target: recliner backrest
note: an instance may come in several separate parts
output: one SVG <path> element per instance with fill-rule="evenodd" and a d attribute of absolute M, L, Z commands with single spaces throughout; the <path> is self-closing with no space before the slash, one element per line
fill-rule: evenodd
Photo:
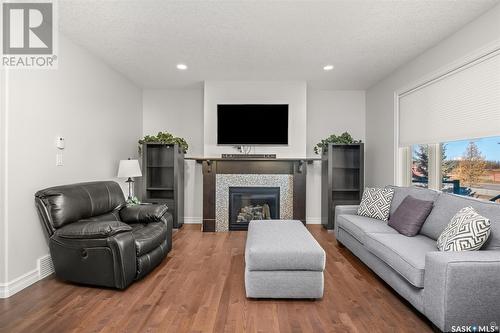
<path fill-rule="evenodd" d="M 38 191 L 35 195 L 37 207 L 47 230 L 50 235 L 58 228 L 70 223 L 108 213 L 125 205 L 125 199 L 122 191 L 119 185 L 113 181 L 100 181 L 96 182 L 80 183 L 53 187 Z"/>

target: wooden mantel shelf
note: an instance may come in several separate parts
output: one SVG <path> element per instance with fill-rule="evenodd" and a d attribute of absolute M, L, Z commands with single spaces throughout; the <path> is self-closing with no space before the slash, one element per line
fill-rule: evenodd
<path fill-rule="evenodd" d="M 233 158 L 211 157 L 206 157 L 190 156 L 185 158 L 185 160 L 194 160 L 200 163 L 204 161 L 277 161 L 292 162 L 301 161 L 306 162 L 309 164 L 315 161 L 321 161 L 320 157 L 314 158 L 316 157 L 302 158 L 299 157 L 295 158 L 264 158 L 242 157 Z"/>

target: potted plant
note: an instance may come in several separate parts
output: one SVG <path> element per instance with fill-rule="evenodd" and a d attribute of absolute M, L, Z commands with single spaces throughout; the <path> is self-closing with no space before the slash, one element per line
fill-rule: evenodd
<path fill-rule="evenodd" d="M 330 144 L 351 144 L 360 143 L 363 141 L 359 140 L 354 140 L 351 135 L 347 132 L 345 132 L 338 136 L 334 134 L 332 134 L 328 137 L 327 138 L 322 140 L 317 144 L 314 147 L 314 152 L 317 154 L 322 154 L 326 152 L 327 152 L 329 143 Z"/>
<path fill-rule="evenodd" d="M 184 138 L 174 136 L 170 133 L 166 132 L 158 132 L 158 135 L 147 135 L 138 141 L 139 145 L 139 153 L 141 153 L 141 145 L 145 143 L 153 143 L 172 144 L 176 144 L 182 149 L 184 153 L 187 153 L 189 146 L 187 142 Z"/>

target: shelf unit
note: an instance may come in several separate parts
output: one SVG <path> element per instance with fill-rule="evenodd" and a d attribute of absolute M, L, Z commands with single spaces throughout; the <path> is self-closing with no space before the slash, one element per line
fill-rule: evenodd
<path fill-rule="evenodd" d="M 153 143 L 147 143 L 142 145 L 142 168 L 143 176 L 141 180 L 141 189 L 140 198 L 142 202 L 149 203 L 160 203 L 167 204 L 168 210 L 172 215 L 174 228 L 180 228 L 184 222 L 184 153 L 178 145 L 172 145 Z"/>
<path fill-rule="evenodd" d="M 334 229 L 334 220 L 335 206 L 340 205 L 356 205 L 360 202 L 364 187 L 364 143 L 357 144 L 330 144 L 327 151 L 322 156 L 321 206 L 322 216 L 322 226 L 329 229 Z"/>

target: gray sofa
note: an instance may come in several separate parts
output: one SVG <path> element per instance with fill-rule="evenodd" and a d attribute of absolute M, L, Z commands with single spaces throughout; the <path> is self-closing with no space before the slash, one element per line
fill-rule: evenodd
<path fill-rule="evenodd" d="M 357 206 L 337 206 L 335 212 L 335 232 L 337 240 L 346 247 L 403 297 L 428 318 L 442 331 L 452 331 L 454 326 L 484 326 L 499 325 L 500 321 L 500 204 L 473 199 L 421 188 L 393 187 L 395 191 L 390 211 L 391 215 L 408 194 L 420 199 L 434 201 L 434 207 L 424 224 L 419 235 L 412 237 L 402 235 L 382 221 L 357 215 Z M 437 248 L 436 240 L 454 215 L 462 208 L 470 205 L 480 214 L 490 219 L 492 228 L 489 239 L 480 251 L 466 252 L 440 252 Z"/>

